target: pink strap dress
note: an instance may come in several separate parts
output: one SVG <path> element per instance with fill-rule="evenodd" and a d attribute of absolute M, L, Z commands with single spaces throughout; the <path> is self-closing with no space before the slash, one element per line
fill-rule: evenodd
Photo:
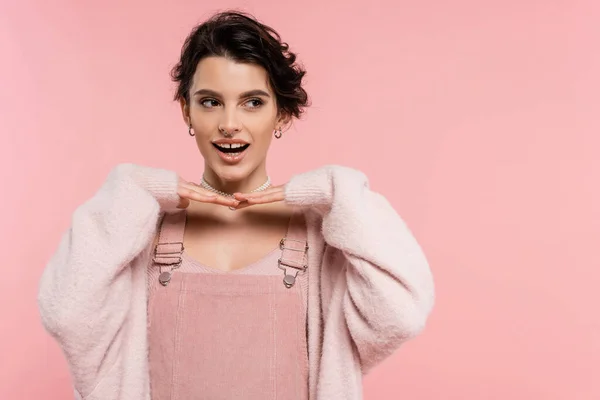
<path fill-rule="evenodd" d="M 287 233 L 278 247 L 259 261 L 233 272 L 225 272 L 201 264 L 189 256 L 183 248 L 183 237 L 186 220 L 186 210 L 165 214 L 161 224 L 158 243 L 148 271 L 148 318 L 150 385 L 153 400 L 178 400 L 183 399 L 228 400 L 236 399 L 253 400 L 308 400 L 307 301 L 308 278 L 306 228 L 302 213 L 296 208 L 290 220 Z"/>

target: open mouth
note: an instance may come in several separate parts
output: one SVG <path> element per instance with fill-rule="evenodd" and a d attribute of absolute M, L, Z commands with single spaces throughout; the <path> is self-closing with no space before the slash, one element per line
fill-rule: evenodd
<path fill-rule="evenodd" d="M 213 146 L 219 151 L 225 154 L 232 156 L 234 156 L 241 153 L 247 149 L 250 145 L 251 144 L 243 144 L 239 143 L 231 144 L 219 144 L 213 143 Z"/>
<path fill-rule="evenodd" d="M 213 143 L 212 145 L 228 160 L 234 160 L 244 152 L 251 145 L 248 143 Z"/>

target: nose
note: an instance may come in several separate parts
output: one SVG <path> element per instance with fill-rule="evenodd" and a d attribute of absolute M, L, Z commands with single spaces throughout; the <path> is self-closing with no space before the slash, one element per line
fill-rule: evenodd
<path fill-rule="evenodd" d="M 239 132 L 239 128 L 234 128 L 219 126 L 219 132 L 223 135 L 227 137 L 231 137 L 235 135 L 235 134 Z"/>
<path fill-rule="evenodd" d="M 234 109 L 224 114 L 224 120 L 220 123 L 218 128 L 220 133 L 227 137 L 231 137 L 240 131 L 241 129 L 239 122 L 237 120 Z"/>

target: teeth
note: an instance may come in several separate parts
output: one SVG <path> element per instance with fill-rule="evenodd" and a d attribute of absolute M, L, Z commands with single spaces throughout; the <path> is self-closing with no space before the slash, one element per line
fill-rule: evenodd
<path fill-rule="evenodd" d="M 234 144 L 217 144 L 218 147 L 227 149 L 230 148 L 237 149 L 235 148 L 240 148 L 244 146 L 245 145 L 240 143 L 236 143 Z"/>

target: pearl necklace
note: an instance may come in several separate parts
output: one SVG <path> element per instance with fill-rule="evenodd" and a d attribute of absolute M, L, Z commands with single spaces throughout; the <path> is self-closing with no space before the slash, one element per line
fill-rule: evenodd
<path fill-rule="evenodd" d="M 234 198 L 234 195 L 232 194 L 221 191 L 215 188 L 208 183 L 203 176 L 201 182 L 201 186 L 206 189 L 210 191 L 225 197 L 232 198 Z M 270 177 L 267 176 L 267 181 L 263 184 L 257 188 L 251 191 L 252 192 L 257 192 L 266 190 L 267 188 L 271 186 L 271 182 Z"/>

